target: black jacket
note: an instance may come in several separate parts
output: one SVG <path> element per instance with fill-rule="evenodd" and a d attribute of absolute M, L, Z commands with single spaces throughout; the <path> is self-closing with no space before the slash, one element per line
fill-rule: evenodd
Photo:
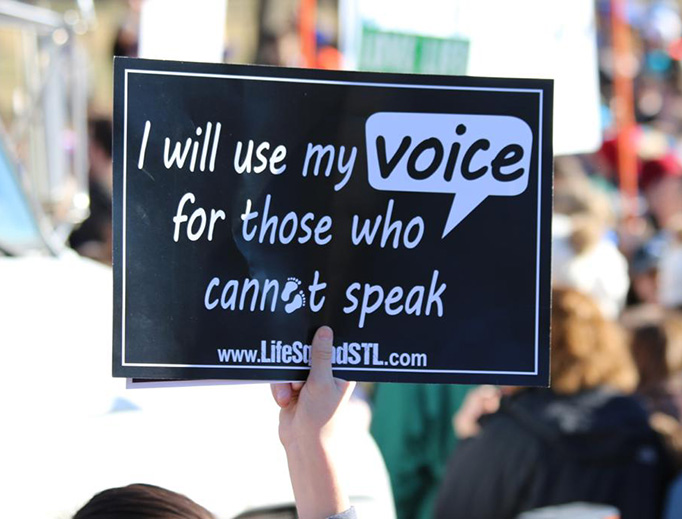
<path fill-rule="evenodd" d="M 648 425 L 647 415 L 636 399 L 603 390 L 593 390 L 570 396 L 559 396 L 546 389 L 525 390 L 503 400 L 499 411 L 483 419 L 479 435 L 460 444 L 451 457 L 436 507 L 435 518 L 496 519 L 515 518 L 520 512 L 543 506 L 579 501 L 614 505 L 621 511 L 622 519 L 654 519 L 659 517 L 668 476 L 667 466 L 658 438 Z"/>

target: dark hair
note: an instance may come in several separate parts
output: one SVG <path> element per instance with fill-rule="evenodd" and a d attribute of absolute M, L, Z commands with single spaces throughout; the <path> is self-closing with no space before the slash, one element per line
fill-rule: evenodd
<path fill-rule="evenodd" d="M 632 351 L 640 376 L 640 388 L 644 388 L 650 385 L 662 382 L 682 370 L 682 314 L 671 311 L 642 323 L 635 327 L 632 336 Z"/>
<path fill-rule="evenodd" d="M 73 519 L 215 519 L 211 513 L 190 499 L 183 495 L 156 486 L 143 484 L 133 484 L 125 487 L 108 489 L 95 495 L 74 515 Z"/>
<path fill-rule="evenodd" d="M 97 118 L 92 118 L 88 121 L 89 131 L 89 138 L 110 157 L 112 156 L 112 141 L 113 133 L 111 120 L 105 117 L 95 117 Z"/>
<path fill-rule="evenodd" d="M 112 52 L 113 56 L 137 57 L 139 43 L 137 34 L 133 33 L 129 27 L 122 26 L 118 28 L 113 45 Z"/>

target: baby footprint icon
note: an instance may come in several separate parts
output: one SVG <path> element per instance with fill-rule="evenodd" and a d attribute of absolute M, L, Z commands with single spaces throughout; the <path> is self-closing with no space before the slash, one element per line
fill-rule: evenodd
<path fill-rule="evenodd" d="M 287 302 L 295 291 L 298 289 L 302 282 L 297 278 L 293 277 L 289 277 L 282 291 L 281 296 L 282 301 Z"/>
<path fill-rule="evenodd" d="M 306 298 L 303 290 L 299 289 L 301 282 L 297 277 L 288 277 L 281 294 L 281 298 L 283 302 L 288 302 L 283 309 L 289 314 L 290 314 L 299 309 L 304 307 L 306 303 Z"/>
<path fill-rule="evenodd" d="M 292 301 L 285 305 L 284 309 L 289 314 L 299 309 L 304 307 L 306 303 L 306 299 L 303 290 L 299 290 L 292 300 Z"/>

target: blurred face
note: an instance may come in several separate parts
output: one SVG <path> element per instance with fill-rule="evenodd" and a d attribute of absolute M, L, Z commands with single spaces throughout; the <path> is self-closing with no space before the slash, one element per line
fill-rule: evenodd
<path fill-rule="evenodd" d="M 665 177 L 647 189 L 645 195 L 649 206 L 652 213 L 661 227 L 665 227 L 669 224 L 672 217 L 679 213 L 682 213 L 682 178 L 676 177 Z"/>
<path fill-rule="evenodd" d="M 651 304 L 658 304 L 658 275 L 656 270 L 652 270 L 641 274 L 633 275 L 632 280 L 633 288 L 637 296 L 642 303 Z"/>

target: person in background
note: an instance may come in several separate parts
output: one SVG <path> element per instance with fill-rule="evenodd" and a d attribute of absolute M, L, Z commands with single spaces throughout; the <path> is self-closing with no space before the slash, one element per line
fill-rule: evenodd
<path fill-rule="evenodd" d="M 607 195 L 590 180 L 575 161 L 556 160 L 556 177 L 554 210 L 552 232 L 552 277 L 555 284 L 573 287 L 591 295 L 608 318 L 615 319 L 623 308 L 629 288 L 628 267 L 627 261 L 617 247 L 609 233 L 614 228 L 614 217 Z"/>
<path fill-rule="evenodd" d="M 112 56 L 138 57 L 139 43 L 140 19 L 140 15 L 142 4 L 142 0 L 128 0 L 128 8 L 123 19 L 119 22 L 112 48 Z"/>
<path fill-rule="evenodd" d="M 660 266 L 659 299 L 662 306 L 673 309 L 675 308 L 682 309 L 682 212 L 671 217 L 668 223 L 666 235 L 667 239 L 664 246 L 661 259 Z"/>
<path fill-rule="evenodd" d="M 456 446 L 457 441 L 452 428 L 452 417 L 456 413 L 470 388 L 466 386 L 422 384 L 376 384 L 373 399 L 373 411 L 370 431 L 383 455 L 390 477 L 398 519 L 431 519 L 437 491 L 444 474 L 448 457 Z"/>
<path fill-rule="evenodd" d="M 639 374 L 637 393 L 649 413 L 651 426 L 663 437 L 669 457 L 674 463 L 677 472 L 682 468 L 682 316 L 677 312 L 660 312 L 656 315 L 646 316 L 633 326 L 631 346 L 633 355 Z"/>
<path fill-rule="evenodd" d="M 671 485 L 666 502 L 663 519 L 679 519 L 682 515 L 682 475 L 680 475 Z"/>
<path fill-rule="evenodd" d="M 657 239 L 652 239 L 642 244 L 635 249 L 630 259 L 629 266 L 631 285 L 631 291 L 628 302 L 631 306 L 638 305 L 645 305 L 654 306 L 658 305 L 659 299 L 659 267 L 663 245 L 662 241 Z"/>
<path fill-rule="evenodd" d="M 355 519 L 356 515 L 338 477 L 336 445 L 337 441 L 336 426 L 340 410 L 348 402 L 355 383 L 333 378 L 332 361 L 333 332 L 329 327 L 323 326 L 317 330 L 312 342 L 310 373 L 305 383 L 276 383 L 271 386 L 274 399 L 280 407 L 279 436 L 286 452 L 290 475 L 299 519 Z M 154 486 L 136 484 L 125 487 L 107 490 L 96 495 L 77 512 L 73 519 L 215 519 L 211 513 L 185 496 Z"/>
<path fill-rule="evenodd" d="M 630 355 L 624 335 L 614 322 L 605 319 L 599 307 L 591 297 L 572 289 L 555 289 L 553 293 L 552 324 L 552 389 L 519 389 L 501 399 L 499 411 L 481 418 L 479 434 L 461 442 L 453 453 L 436 503 L 435 518 L 497 519 L 514 518 L 521 512 L 544 506 L 580 501 L 613 505 L 619 509 L 623 519 L 655 518 L 660 516 L 669 473 L 659 438 L 649 425 L 646 411 L 630 393 L 637 385 L 637 371 Z"/>
<path fill-rule="evenodd" d="M 682 165 L 675 152 L 667 152 L 661 156 L 643 162 L 639 182 L 642 193 L 646 202 L 650 217 L 656 229 L 667 229 L 673 218 L 682 211 Z"/>
<path fill-rule="evenodd" d="M 82 508 L 74 515 L 73 519 L 211 519 L 215 519 L 214 515 L 204 508 L 185 496 L 157 486 L 138 484 L 133 484 L 124 487 L 108 489 L 97 494 Z"/>

